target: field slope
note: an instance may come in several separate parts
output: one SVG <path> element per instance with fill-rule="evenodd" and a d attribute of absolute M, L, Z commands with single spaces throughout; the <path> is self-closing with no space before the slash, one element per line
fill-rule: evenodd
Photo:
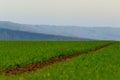
<path fill-rule="evenodd" d="M 120 79 L 119 75 L 120 67 L 119 57 L 120 58 L 119 50 L 120 52 L 120 47 L 119 45 L 115 43 L 110 46 L 103 49 L 99 50 L 95 52 L 90 52 L 90 54 L 82 55 L 68 61 L 62 62 L 59 64 L 55 64 L 51 66 L 47 67 L 42 70 L 35 71 L 34 73 L 29 73 L 31 74 L 26 73 L 19 75 L 9 77 L 7 76 L 2 76 L 1 74 L 0 79 L 3 80 L 26 80 L 39 80 L 37 79 L 44 80 L 56 80 L 57 77 L 57 80 L 84 80 L 88 79 L 93 80 L 106 80 L 111 79 L 113 80 Z M 5 64 L 4 63 L 4 68 L 2 63 L 2 65 L 0 65 L 1 69 L 0 70 L 4 70 L 13 68 L 15 67 L 21 67 L 26 65 L 35 64 L 42 62 L 58 57 L 58 58 L 64 56 L 74 54 L 82 54 L 83 52 L 91 50 L 97 47 L 98 47 L 102 46 L 111 42 L 104 41 L 100 42 L 101 41 L 96 41 L 94 42 L 8 42 L 7 45 L 9 45 L 8 47 L 2 44 L 4 44 L 7 42 L 2 42 L 0 43 L 2 46 L 0 47 L 3 48 L 5 48 L 6 47 L 8 52 L 11 50 L 13 50 L 8 56 L 6 55 L 6 60 L 2 61 L 0 61 L 6 63 L 9 59 L 9 64 Z M 30 49 L 35 51 L 35 48 L 42 48 L 43 50 L 43 52 L 39 51 L 38 53 L 33 54 L 34 52 L 30 53 L 32 54 L 30 57 L 27 52 L 25 55 L 24 51 L 26 51 L 28 48 L 28 52 Z M 22 55 L 18 57 L 16 57 L 18 54 L 16 54 L 13 49 L 13 48 L 17 48 L 16 53 L 18 50 L 18 52 L 20 51 Z M 35 57 L 37 60 L 34 61 L 34 58 L 33 60 L 29 61 L 29 58 L 33 58 L 31 57 Z M 49 51 L 48 54 L 48 55 L 42 53 L 45 51 Z M 5 59 L 5 57 L 2 53 L 0 56 L 3 56 Z M 20 61 L 19 63 L 19 58 L 21 58 L 21 63 Z M 15 65 L 10 66 L 8 65 L 13 64 Z M 11 57 L 12 61 L 9 58 L 7 57 Z M 10 47 L 11 44 L 14 45 Z M 51 48 L 49 49 L 45 50 L 47 49 L 45 48 Z M 45 55 L 44 58 L 43 57 L 42 59 L 43 55 Z M 14 61 L 15 61 L 17 62 L 15 64 Z M 27 61 L 25 64 L 24 61 Z M 16 47 L 15 44 L 16 44 L 17 44 Z M 19 43 L 21 45 L 18 45 Z M 35 46 L 36 43 L 37 46 Z M 29 63 L 29 64 L 27 63 L 28 61 Z M 22 46 L 21 48 L 19 47 Z M 14 56 L 14 58 L 12 57 L 13 56 Z M 23 48 L 24 50 L 22 50 Z M 5 53 L 7 54 L 7 52 Z M 30 62 L 32 61 L 32 63 Z M 33 46 L 34 44 L 34 47 Z M 9 48 L 11 49 L 8 49 Z M 5 49 L 2 49 L 3 50 Z M 17 66 L 16 65 L 17 63 Z"/>
<path fill-rule="evenodd" d="M 0 58 L 1 56 L 0 65 L 0 70 L 11 69 L 9 68 L 17 67 L 21 67 L 27 65 L 34 64 L 42 62 L 58 57 L 67 55 L 75 53 L 79 53 L 83 52 L 87 50 L 94 49 L 92 48 L 98 47 L 105 44 L 110 43 L 108 42 L 101 42 L 97 41 L 89 42 L 59 42 L 53 41 L 53 42 L 51 41 L 49 42 L 45 41 L 46 42 L 39 41 L 41 42 L 37 41 L 36 42 L 32 41 L 1 41 L 0 44 Z"/>

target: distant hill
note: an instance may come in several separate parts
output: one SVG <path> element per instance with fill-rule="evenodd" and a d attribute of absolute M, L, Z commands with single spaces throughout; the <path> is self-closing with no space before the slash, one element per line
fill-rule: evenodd
<path fill-rule="evenodd" d="M 88 39 L 80 38 L 82 39 L 78 38 L 72 37 L 61 36 L 46 34 L 40 33 L 36 33 L 21 31 L 12 30 L 6 29 L 0 29 L 0 40 L 65 40 L 63 41 L 70 40 L 86 40 Z"/>
<path fill-rule="evenodd" d="M 10 29 L 13 30 L 24 31 L 36 33 L 50 34 L 53 35 L 60 35 L 74 37 L 89 39 L 104 40 L 120 40 L 120 28 L 103 27 L 85 27 L 69 26 L 63 26 L 47 25 L 35 25 L 21 24 L 5 21 L 0 21 L 0 28 Z"/>

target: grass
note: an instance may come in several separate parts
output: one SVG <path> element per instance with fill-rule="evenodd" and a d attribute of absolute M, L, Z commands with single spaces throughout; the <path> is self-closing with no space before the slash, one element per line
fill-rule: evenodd
<path fill-rule="evenodd" d="M 48 42 L 44 41 L 43 42 L 41 41 L 39 42 L 35 41 L 37 42 L 31 41 L 0 41 L 0 70 L 11 69 L 9 68 L 17 67 L 21 67 L 27 65 L 34 64 L 46 61 L 57 57 L 64 56 L 69 54 L 78 53 L 94 48 L 102 45 L 108 43 L 107 41 L 102 42 L 98 41 L 84 42 L 56 42 L 52 41 L 54 42 L 46 41 Z"/>
<path fill-rule="evenodd" d="M 27 74 L 29 73 L 25 73 L 21 75 L 13 76 L 6 76 L 0 75 L 0 80 L 120 80 L 120 46 L 120 42 L 116 43 L 118 44 L 113 44 L 113 45 L 106 48 L 102 50 L 94 52 L 92 52 L 89 54 L 82 55 L 73 59 L 69 60 L 71 61 L 66 61 L 59 64 L 55 64 L 51 66 L 47 67 L 42 70 L 39 70 L 33 73 Z M 44 48 L 48 45 L 48 47 L 50 46 L 54 47 L 53 53 L 56 49 L 58 52 L 62 50 L 63 50 L 62 53 L 59 53 L 61 56 L 61 54 L 68 55 L 70 51 L 71 52 L 79 52 L 93 48 L 107 43 L 109 42 L 101 42 L 97 41 L 99 42 L 36 42 L 36 45 L 41 46 L 45 46 L 41 48 Z M 32 43 L 32 42 L 26 42 L 26 44 L 24 42 L 24 46 L 26 45 L 28 44 L 30 48 L 30 43 L 31 43 L 31 48 L 33 44 L 34 43 L 35 46 L 35 42 Z M 52 53 L 53 54 L 51 58 L 54 58 L 56 54 Z M 50 52 L 53 52 L 50 50 L 48 50 L 50 55 L 51 56 Z M 21 42 L 17 42 L 17 44 L 21 44 Z M 11 42 L 11 44 L 16 44 L 13 42 Z M 66 51 L 67 53 L 67 54 L 63 52 Z M 45 49 L 42 51 L 47 50 Z M 67 48 L 68 50 L 68 51 L 66 50 Z M 50 58 L 50 57 L 48 58 L 49 60 Z M 33 56 L 35 55 L 30 55 Z M 43 56 L 38 56 L 41 57 Z M 56 56 L 58 56 L 57 54 Z M 28 57 L 30 57 L 29 55 Z M 42 45 L 39 45 L 40 44 Z M 46 46 L 45 45 L 46 43 Z M 51 47 L 50 48 L 51 50 Z M 58 49 L 59 48 L 61 49 Z"/>

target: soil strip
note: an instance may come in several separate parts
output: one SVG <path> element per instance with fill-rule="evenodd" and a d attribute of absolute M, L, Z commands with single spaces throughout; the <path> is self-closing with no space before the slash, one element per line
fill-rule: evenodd
<path fill-rule="evenodd" d="M 46 62 L 39 63 L 37 64 L 33 64 L 19 68 L 20 67 L 13 68 L 8 70 L 0 71 L 1 73 L 7 75 L 7 76 L 14 75 L 18 75 L 28 72 L 26 73 L 30 73 L 34 72 L 39 69 L 42 69 L 48 66 L 52 65 L 56 63 L 58 63 L 69 60 L 73 58 L 81 55 L 82 54 L 88 54 L 88 53 L 97 51 L 107 47 L 113 44 L 113 43 L 114 42 L 110 43 L 104 45 L 90 50 L 83 52 L 82 52 L 78 54 L 73 54 L 61 57 L 46 61 Z"/>

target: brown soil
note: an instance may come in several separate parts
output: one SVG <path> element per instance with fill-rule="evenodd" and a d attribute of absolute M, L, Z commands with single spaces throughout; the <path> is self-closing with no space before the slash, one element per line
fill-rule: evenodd
<path fill-rule="evenodd" d="M 58 63 L 69 60 L 82 54 L 87 54 L 88 53 L 97 51 L 107 47 L 113 44 L 114 43 L 109 43 L 107 44 L 106 44 L 102 46 L 89 50 L 78 54 L 74 54 L 65 56 L 58 58 L 53 59 L 48 61 L 36 64 L 34 64 L 26 66 L 19 68 L 18 67 L 7 70 L 1 71 L 2 74 L 9 75 L 17 75 L 27 72 L 31 73 L 34 72 L 39 69 L 42 69 L 53 64 Z"/>

